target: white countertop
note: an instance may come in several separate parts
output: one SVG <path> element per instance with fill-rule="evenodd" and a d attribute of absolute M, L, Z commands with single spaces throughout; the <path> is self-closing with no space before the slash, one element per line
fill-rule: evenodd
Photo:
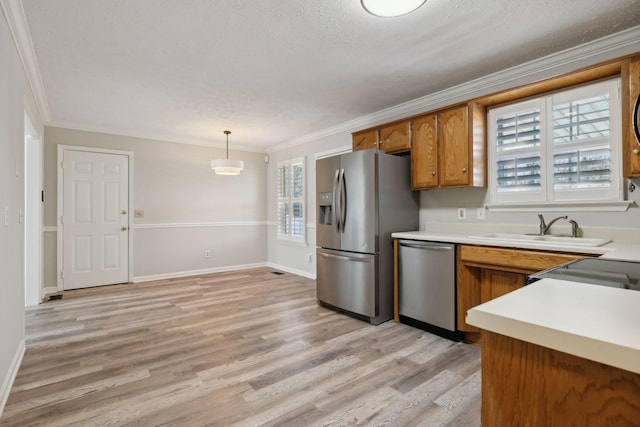
<path fill-rule="evenodd" d="M 613 240 L 612 242 L 601 246 L 589 246 L 553 243 L 549 242 L 533 241 L 526 241 L 510 242 L 489 238 L 485 238 L 479 237 L 485 234 L 489 234 L 476 231 L 471 234 L 467 232 L 441 231 L 410 231 L 406 232 L 398 232 L 392 233 L 392 238 L 464 244 L 538 250 L 584 254 L 598 255 L 603 258 L 627 260 L 628 261 L 640 261 L 640 240 L 638 243 Z"/>
<path fill-rule="evenodd" d="M 467 313 L 466 323 L 497 333 L 640 374 L 640 292 L 631 290 L 550 279 L 544 279 L 470 309 Z"/>

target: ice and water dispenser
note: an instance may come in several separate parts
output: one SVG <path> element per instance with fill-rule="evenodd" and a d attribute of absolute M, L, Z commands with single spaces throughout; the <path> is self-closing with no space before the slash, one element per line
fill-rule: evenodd
<path fill-rule="evenodd" d="M 332 205 L 333 193 L 318 193 L 318 206 L 319 204 L 318 220 L 319 224 L 326 225 L 332 225 L 332 217 L 333 219 L 332 211 Z"/>

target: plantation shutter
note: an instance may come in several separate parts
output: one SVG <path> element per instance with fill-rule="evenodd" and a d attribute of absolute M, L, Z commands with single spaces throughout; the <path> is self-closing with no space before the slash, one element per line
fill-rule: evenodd
<path fill-rule="evenodd" d="M 498 192 L 525 192 L 540 191 L 541 185 L 541 165 L 540 140 L 541 136 L 540 109 L 536 108 L 502 115 L 496 119 L 496 145 L 497 157 L 496 168 Z"/>
<path fill-rule="evenodd" d="M 554 190 L 568 190 L 598 188 L 609 188 L 611 184 L 611 151 L 609 138 L 610 134 L 610 104 L 609 93 L 561 103 L 553 106 L 553 174 Z"/>
<path fill-rule="evenodd" d="M 282 162 L 278 164 L 277 182 L 278 190 L 277 192 L 278 202 L 278 238 L 287 240 L 304 241 L 305 236 L 304 209 L 304 158 L 299 158 L 288 161 Z"/>

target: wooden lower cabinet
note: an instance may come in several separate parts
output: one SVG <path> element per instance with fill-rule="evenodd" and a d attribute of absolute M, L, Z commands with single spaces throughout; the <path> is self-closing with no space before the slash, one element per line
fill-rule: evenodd
<path fill-rule="evenodd" d="M 485 302 L 503 295 L 526 285 L 527 278 L 526 274 L 482 268 L 480 285 L 481 291 L 481 302 Z"/>
<path fill-rule="evenodd" d="M 466 245 L 459 245 L 457 256 L 457 330 L 476 333 L 481 329 L 466 323 L 466 312 L 473 307 L 517 289 L 526 285 L 527 275 L 540 271 L 580 258 L 594 255 L 557 253 L 552 252 Z"/>
<path fill-rule="evenodd" d="M 638 374 L 488 331 L 483 331 L 481 343 L 482 351 L 482 426 L 586 426 L 637 426 L 640 422 L 640 374 Z"/>

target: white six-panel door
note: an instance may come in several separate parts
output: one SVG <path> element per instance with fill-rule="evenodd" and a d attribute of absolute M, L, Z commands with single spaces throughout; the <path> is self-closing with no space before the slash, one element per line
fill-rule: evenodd
<path fill-rule="evenodd" d="M 61 277 L 64 290 L 129 282 L 129 157 L 126 155 L 65 149 L 63 153 L 62 169 L 63 183 L 63 206 L 61 219 L 62 235 L 62 268 Z"/>

